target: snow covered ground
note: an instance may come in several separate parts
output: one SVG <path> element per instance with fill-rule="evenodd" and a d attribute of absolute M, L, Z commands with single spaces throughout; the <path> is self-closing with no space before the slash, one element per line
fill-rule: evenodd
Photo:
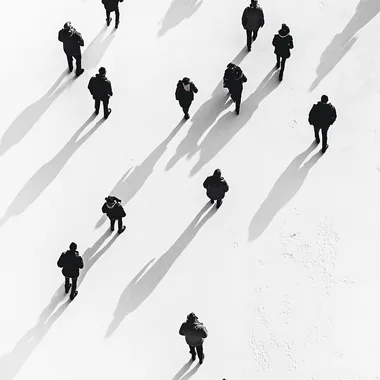
<path fill-rule="evenodd" d="M 4 2 L 2 24 L 0 167 L 1 184 L 0 217 L 1 264 L 0 380 L 166 379 L 240 379 L 378 380 L 380 376 L 380 291 L 379 266 L 380 122 L 379 103 L 380 53 L 377 36 L 380 25 L 380 0 L 262 0 L 267 23 L 247 56 L 240 18 L 247 1 L 189 0 L 123 1 L 120 29 L 105 28 L 105 15 L 100 0 L 22 0 Z M 307 121 L 308 111 L 325 92 L 338 111 L 338 120 L 330 131 L 329 149 L 323 157 L 313 143 L 313 132 Z M 66 75 L 66 61 L 56 33 L 69 19 L 85 38 L 83 66 L 87 70 L 79 79 Z M 63 278 L 55 262 L 71 241 L 76 241 L 85 262 L 76 299 L 70 304 L 63 291 Z M 86 87 L 89 79 L 101 65 L 106 67 L 114 88 L 110 119 L 92 118 L 93 104 Z M 204 345 L 206 358 L 202 366 L 190 363 L 187 345 L 177 331 L 188 313 L 194 311 L 210 331 Z M 248 79 L 244 89 L 241 113 L 238 118 L 220 83 L 226 64 L 232 61 L 240 64 Z M 271 39 L 284 21 L 290 26 L 295 45 L 282 84 L 278 84 Z M 121 198 L 127 212 L 127 231 L 121 236 L 111 235 L 99 209 L 110 192 Z M 219 166 L 231 188 L 219 211 L 209 206 L 201 182 Z M 188 75 L 199 88 L 188 122 L 181 122 L 182 114 L 173 94 L 177 80 Z"/>

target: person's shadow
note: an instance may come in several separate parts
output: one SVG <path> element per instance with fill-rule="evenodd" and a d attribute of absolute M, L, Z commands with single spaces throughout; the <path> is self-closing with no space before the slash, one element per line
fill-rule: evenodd
<path fill-rule="evenodd" d="M 110 337 L 127 315 L 136 310 L 151 294 L 159 284 L 168 272 L 174 263 L 195 237 L 204 224 L 215 214 L 216 209 L 212 207 L 206 215 L 203 214 L 212 206 L 209 201 L 201 210 L 190 224 L 176 241 L 156 262 L 155 259 L 150 260 L 132 280 L 124 290 L 119 299 L 113 318 L 106 331 L 105 338 Z M 148 270 L 148 267 L 155 261 L 155 262 Z M 200 218 L 204 215 L 203 219 Z"/>
<path fill-rule="evenodd" d="M 249 226 L 249 241 L 257 239 L 266 229 L 280 210 L 297 194 L 304 182 L 310 170 L 318 161 L 323 156 L 320 150 L 306 162 L 304 162 L 306 158 L 316 147 L 315 141 L 306 150 L 295 157 L 278 179 L 257 212 L 255 214 Z"/>
<path fill-rule="evenodd" d="M 168 145 L 184 124 L 184 120 L 181 120 L 180 122 L 171 132 L 149 155 L 140 165 L 128 169 L 123 175 L 114 187 L 109 194 L 117 195 L 122 201 L 124 207 L 137 193 L 142 187 L 146 181 L 153 172 L 155 166 L 166 150 Z M 105 215 L 103 215 L 96 224 L 95 228 L 101 227 L 107 219 Z"/>
<path fill-rule="evenodd" d="M 58 318 L 62 315 L 69 305 L 70 301 L 68 300 L 58 307 L 58 306 L 65 298 L 63 287 L 59 287 L 52 298 L 48 306 L 43 311 L 39 317 L 38 321 L 34 327 L 27 331 L 24 335 L 16 344 L 11 352 L 0 356 L 0 374 L 1 380 L 13 380 L 36 348 L 49 331 Z"/>
<path fill-rule="evenodd" d="M 361 0 L 357 6 L 356 11 L 354 15 L 342 31 L 341 33 L 337 34 L 326 48 L 321 57 L 320 62 L 317 68 L 317 76 L 311 85 L 309 91 L 312 92 L 320 83 L 335 67 L 345 55 L 352 47 L 358 38 L 355 34 L 376 16 L 380 10 L 380 0 Z"/>
<path fill-rule="evenodd" d="M 0 221 L 0 227 L 8 221 L 13 216 L 21 214 L 31 206 L 58 175 L 73 155 L 103 123 L 104 119 L 99 120 L 86 134 L 79 139 L 79 137 L 86 128 L 95 118 L 95 114 L 92 114 L 89 118 L 78 130 L 71 138 L 68 142 L 55 157 L 45 164 L 33 175 L 16 196 L 7 209 L 4 215 Z"/>
<path fill-rule="evenodd" d="M 202 136 L 212 125 L 217 119 L 221 112 L 222 112 L 231 104 L 232 100 L 228 101 L 228 94 L 222 86 L 222 81 L 220 81 L 212 93 L 211 98 L 206 101 L 197 111 L 192 118 L 193 123 L 183 140 L 179 144 L 174 155 L 167 164 L 165 170 L 167 171 L 171 169 L 179 160 L 187 155 L 188 160 L 197 150 L 198 142 Z M 241 63 L 248 53 L 246 48 L 244 47 L 233 60 L 232 62 L 238 65 Z"/>
<path fill-rule="evenodd" d="M 190 176 L 194 175 L 207 163 L 216 155 L 220 152 L 227 143 L 242 129 L 251 118 L 261 102 L 273 91 L 277 88 L 280 82 L 278 80 L 277 75 L 273 75 L 277 69 L 273 68 L 265 77 L 257 88 L 241 105 L 240 115 L 236 115 L 234 110 L 223 115 L 212 128 L 208 133 L 202 142 L 193 153 L 190 154 L 190 157 L 198 151 L 200 151 L 199 159 L 190 172 Z"/>
<path fill-rule="evenodd" d="M 162 37 L 166 32 L 175 27 L 187 18 L 190 18 L 199 8 L 202 4 L 204 0 L 172 0 L 170 7 L 166 13 L 166 14 L 161 22 L 161 27 L 158 33 L 158 37 Z"/>

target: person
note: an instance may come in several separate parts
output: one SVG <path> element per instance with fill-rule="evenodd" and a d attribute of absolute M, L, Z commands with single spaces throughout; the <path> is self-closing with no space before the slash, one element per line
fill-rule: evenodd
<path fill-rule="evenodd" d="M 290 29 L 286 24 L 282 24 L 282 27 L 274 37 L 272 41 L 272 44 L 275 48 L 274 52 L 277 58 L 276 69 L 280 68 L 279 80 L 282 81 L 285 67 L 285 62 L 290 56 L 290 50 L 294 48 L 293 42 L 293 38 L 290 34 Z"/>
<path fill-rule="evenodd" d="M 77 288 L 77 280 L 79 276 L 80 269 L 83 269 L 84 266 L 82 257 L 79 254 L 77 250 L 77 244 L 73 242 L 69 245 L 69 250 L 61 254 L 61 255 L 57 263 L 58 267 L 62 268 L 62 273 L 65 277 L 65 293 L 67 294 L 71 288 L 70 300 L 72 300 L 76 297 L 78 293 Z"/>
<path fill-rule="evenodd" d="M 189 109 L 194 99 L 194 93 L 197 93 L 198 91 L 197 87 L 194 84 L 188 77 L 186 77 L 181 80 L 178 81 L 175 93 L 176 100 L 178 100 L 180 105 L 182 108 L 184 113 L 184 117 L 186 120 L 190 118 L 189 111 Z"/>
<path fill-rule="evenodd" d="M 206 194 L 210 199 L 212 205 L 216 199 L 217 201 L 217 209 L 221 206 L 223 202 L 223 198 L 225 197 L 225 193 L 229 191 L 229 186 L 225 180 L 221 175 L 221 169 L 216 169 L 212 176 L 207 177 L 202 186 L 207 190 Z"/>
<path fill-rule="evenodd" d="M 336 121 L 337 115 L 335 107 L 330 103 L 327 95 L 322 95 L 321 99 L 318 103 L 314 104 L 309 114 L 308 120 L 310 125 L 313 125 L 316 143 L 318 144 L 320 143 L 319 132 L 321 129 L 322 133 L 322 153 L 325 153 L 329 146 L 327 143 L 327 135 L 329 127 Z"/>
<path fill-rule="evenodd" d="M 257 0 L 252 0 L 250 6 L 246 7 L 243 13 L 242 18 L 242 23 L 243 27 L 246 31 L 247 39 L 247 47 L 248 51 L 252 51 L 251 50 L 252 41 L 255 41 L 257 37 L 259 29 L 264 26 L 265 23 L 263 10 L 259 5 Z"/>
<path fill-rule="evenodd" d="M 81 75 L 84 71 L 81 65 L 82 56 L 81 53 L 81 46 L 84 46 L 84 41 L 80 33 L 72 26 L 71 22 L 66 22 L 63 27 L 58 34 L 58 40 L 63 43 L 63 49 L 66 55 L 68 64 L 69 72 L 73 72 L 73 58 L 75 58 L 76 64 L 76 76 Z"/>
<path fill-rule="evenodd" d="M 234 68 L 237 67 L 234 63 L 229 63 L 224 73 L 223 80 L 223 87 L 228 89 L 229 93 L 231 92 L 230 89 L 231 80 L 233 72 L 234 72 Z"/>
<path fill-rule="evenodd" d="M 102 0 L 102 2 L 105 8 L 106 12 L 106 18 L 107 26 L 109 26 L 112 20 L 111 15 L 110 17 L 111 12 L 115 12 L 116 19 L 115 20 L 115 28 L 117 29 L 119 25 L 120 21 L 120 19 L 119 2 L 123 2 L 123 0 Z"/>
<path fill-rule="evenodd" d="M 247 82 L 247 79 L 243 72 L 239 66 L 236 66 L 232 69 L 231 74 L 231 78 L 229 82 L 229 89 L 231 96 L 232 100 L 235 102 L 236 106 L 235 111 L 238 116 L 240 111 L 241 100 L 243 88 L 243 83 Z"/>
<path fill-rule="evenodd" d="M 106 201 L 102 207 L 102 212 L 105 213 L 110 220 L 110 227 L 111 231 L 114 231 L 114 227 L 116 219 L 118 222 L 118 233 L 120 234 L 125 231 L 126 227 L 123 224 L 122 218 L 126 216 L 124 209 L 121 204 L 120 205 L 121 200 L 114 196 L 109 196 L 105 198 Z"/>
<path fill-rule="evenodd" d="M 88 85 L 88 88 L 95 101 L 95 113 L 99 114 L 100 103 L 103 102 L 104 117 L 106 120 L 112 111 L 112 109 L 108 107 L 109 105 L 109 99 L 113 94 L 111 82 L 106 78 L 106 69 L 103 67 L 101 67 L 96 75 L 91 78 Z"/>
<path fill-rule="evenodd" d="M 194 313 L 191 313 L 187 316 L 187 320 L 181 326 L 179 332 L 180 335 L 185 336 L 186 342 L 189 346 L 192 360 L 195 361 L 197 354 L 199 359 L 199 363 L 202 364 L 204 359 L 203 346 L 204 339 L 208 337 L 208 332 L 205 326 L 200 322 L 199 322 L 198 318 Z"/>

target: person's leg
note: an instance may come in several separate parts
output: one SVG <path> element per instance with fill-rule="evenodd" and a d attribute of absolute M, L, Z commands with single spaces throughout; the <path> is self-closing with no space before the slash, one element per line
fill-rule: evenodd
<path fill-rule="evenodd" d="M 104 117 L 106 118 L 108 117 L 110 112 L 109 105 L 109 99 L 108 97 L 102 100 L 103 102 Z"/>
<path fill-rule="evenodd" d="M 237 115 L 239 115 L 240 111 L 241 99 L 242 94 L 241 91 L 238 95 L 237 93 L 236 100 L 236 110 L 235 110 Z"/>
<path fill-rule="evenodd" d="M 196 347 L 197 354 L 199 359 L 201 365 L 203 362 L 204 356 L 203 349 L 203 345 L 200 345 Z"/>
<path fill-rule="evenodd" d="M 251 31 L 247 29 L 246 29 L 247 45 L 248 51 L 252 50 L 251 49 L 252 39 L 252 31 Z"/>
<path fill-rule="evenodd" d="M 67 58 L 68 66 L 70 72 L 74 71 L 73 70 L 73 56 L 69 54 L 65 53 Z"/>
<path fill-rule="evenodd" d="M 110 219 L 110 227 L 111 231 L 114 231 L 115 221 L 115 219 Z"/>
<path fill-rule="evenodd" d="M 106 18 L 107 26 L 109 26 L 112 19 L 111 16 L 111 10 L 110 12 L 107 8 L 106 11 Z"/>
<path fill-rule="evenodd" d="M 276 63 L 276 67 L 277 69 L 280 68 L 281 61 L 281 57 L 278 55 L 276 55 L 277 62 Z"/>
<path fill-rule="evenodd" d="M 193 362 L 196 358 L 196 352 L 195 347 L 189 345 L 190 351 L 191 357 L 192 355 L 192 357 Z"/>
<path fill-rule="evenodd" d="M 115 11 L 115 27 L 117 28 L 120 22 L 120 13 L 118 5 L 117 6 L 117 7 Z"/>
<path fill-rule="evenodd" d="M 118 230 L 121 231 L 123 227 L 123 225 L 122 218 L 119 218 L 118 221 Z"/>
<path fill-rule="evenodd" d="M 257 29 L 256 31 L 251 32 L 253 33 L 253 35 L 252 40 L 255 41 L 257 39 L 258 31 Z"/>
<path fill-rule="evenodd" d="M 99 114 L 100 104 L 100 99 L 96 98 L 95 99 L 95 110 L 96 114 Z"/>
<path fill-rule="evenodd" d="M 84 70 L 82 68 L 82 58 L 81 54 L 77 54 L 79 55 L 75 55 L 74 57 L 76 61 L 76 73 L 77 75 L 81 75 L 82 74 Z"/>
<path fill-rule="evenodd" d="M 322 150 L 326 150 L 328 146 L 327 139 L 327 135 L 329 127 L 330 126 L 324 126 L 320 129 L 322 129 Z"/>
<path fill-rule="evenodd" d="M 223 201 L 224 200 L 219 199 L 221 200 L 217 200 L 217 208 L 218 208 L 222 205 Z"/>
<path fill-rule="evenodd" d="M 70 278 L 69 277 L 65 277 L 65 291 L 66 295 L 68 293 L 71 286 L 70 282 Z"/>
<path fill-rule="evenodd" d="M 282 57 L 281 62 L 280 76 L 280 80 L 282 80 L 284 72 L 286 60 L 286 58 Z"/>
<path fill-rule="evenodd" d="M 317 143 L 318 145 L 320 142 L 319 133 L 320 129 L 319 126 L 315 125 L 313 126 L 314 128 L 315 139 Z"/>
<path fill-rule="evenodd" d="M 71 296 L 72 295 L 76 292 L 77 288 L 77 277 L 74 277 L 71 279 L 72 281 Z"/>

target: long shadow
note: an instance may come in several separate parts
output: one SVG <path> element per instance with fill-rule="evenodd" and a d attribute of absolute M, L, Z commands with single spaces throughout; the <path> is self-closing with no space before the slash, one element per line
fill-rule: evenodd
<path fill-rule="evenodd" d="M 314 141 L 306 150 L 294 158 L 276 182 L 267 197 L 261 205 L 259 209 L 254 216 L 249 227 L 249 241 L 257 239 L 266 229 L 280 210 L 297 194 L 305 180 L 310 170 L 318 161 L 322 157 L 322 153 L 319 151 L 306 162 L 303 162 L 306 158 L 316 147 Z"/>
<path fill-rule="evenodd" d="M 111 336 L 126 316 L 136 310 L 151 294 L 159 284 L 168 272 L 177 259 L 195 237 L 204 224 L 215 214 L 215 208 L 213 208 L 201 219 L 202 215 L 210 208 L 211 204 L 207 203 L 196 216 L 194 219 L 177 240 L 147 271 L 147 269 L 155 259 L 146 264 L 142 270 L 135 276 L 122 293 L 120 297 L 112 320 L 107 330 L 105 337 L 107 338 Z"/>
<path fill-rule="evenodd" d="M 75 77 L 71 77 L 66 80 L 64 84 L 60 85 L 64 78 L 68 76 L 68 71 L 66 69 L 58 78 L 44 96 L 24 109 L 16 118 L 4 133 L 1 139 L 0 146 L 0 156 L 4 155 L 7 151 L 20 142 L 30 131 L 52 104 L 74 81 Z M 86 70 L 97 66 L 114 37 L 113 33 L 103 41 L 103 38 L 107 28 L 103 27 L 99 34 L 94 39 L 86 49 L 83 54 L 83 66 Z"/>
<path fill-rule="evenodd" d="M 321 56 L 319 65 L 317 69 L 317 76 L 311 85 L 309 91 L 313 91 L 320 83 L 336 66 L 345 55 L 352 47 L 358 38 L 355 34 L 376 16 L 380 10 L 380 0 L 361 0 L 357 6 L 356 11 L 354 15 L 342 31 L 342 32 L 336 35 L 327 47 Z"/>
<path fill-rule="evenodd" d="M 184 365 L 177 373 L 173 378 L 172 380 L 180 380 L 183 375 L 188 371 L 191 366 L 193 362 L 191 359 L 186 363 Z"/>
<path fill-rule="evenodd" d="M 53 325 L 66 309 L 69 304 L 68 300 L 57 309 L 58 305 L 64 300 L 65 296 L 63 287 L 59 287 L 52 298 L 48 306 L 43 311 L 39 317 L 38 321 L 34 327 L 27 331 L 24 335 L 16 344 L 12 351 L 1 356 L 0 359 L 0 368 L 1 380 L 13 380 L 17 375 L 20 370 L 45 336 L 49 331 Z"/>
<path fill-rule="evenodd" d="M 161 27 L 158 33 L 158 36 L 161 37 L 167 32 L 178 25 L 184 20 L 191 17 L 199 8 L 202 4 L 204 0 L 173 0 L 168 10 L 161 23 Z"/>
<path fill-rule="evenodd" d="M 137 193 L 142 187 L 146 181 L 153 172 L 155 166 L 166 150 L 168 145 L 178 132 L 184 123 L 183 119 L 172 131 L 149 155 L 140 165 L 128 169 L 123 175 L 111 191 L 110 194 L 113 194 L 121 198 L 123 205 L 126 205 Z M 103 215 L 96 224 L 95 228 L 99 228 L 103 225 L 107 218 Z"/>
<path fill-rule="evenodd" d="M 61 150 L 54 158 L 44 165 L 33 175 L 16 196 L 6 211 L 0 222 L 0 227 L 8 221 L 13 216 L 19 215 L 32 205 L 58 175 L 73 155 L 101 125 L 104 121 L 104 119 L 99 120 L 85 135 L 78 140 L 79 137 L 85 129 L 95 118 L 95 113 L 89 117 L 89 118 L 78 130 Z"/>
<path fill-rule="evenodd" d="M 195 367 L 190 371 L 184 375 L 181 379 L 182 380 L 187 380 L 193 376 L 198 371 L 200 367 L 200 365 L 198 362 Z"/>
<path fill-rule="evenodd" d="M 192 118 L 193 123 L 187 134 L 178 146 L 174 155 L 167 164 L 165 170 L 170 170 L 179 160 L 187 155 L 188 160 L 198 150 L 198 143 L 202 136 L 212 125 L 223 111 L 231 105 L 232 101 L 227 102 L 228 98 L 226 91 L 222 86 L 222 81 L 220 81 L 212 93 L 211 98 L 206 101 L 197 111 Z M 247 55 L 247 50 L 245 46 L 231 62 L 239 65 Z"/>
<path fill-rule="evenodd" d="M 273 68 L 265 77 L 258 87 L 241 105 L 240 115 L 238 117 L 234 111 L 229 112 L 222 116 L 212 128 L 197 149 L 200 153 L 199 159 L 190 172 L 190 176 L 194 175 L 217 154 L 221 151 L 224 147 L 246 124 L 250 120 L 254 113 L 258 108 L 260 103 L 273 91 L 277 88 L 280 82 L 278 80 L 277 75 L 274 75 L 275 69 Z"/>

